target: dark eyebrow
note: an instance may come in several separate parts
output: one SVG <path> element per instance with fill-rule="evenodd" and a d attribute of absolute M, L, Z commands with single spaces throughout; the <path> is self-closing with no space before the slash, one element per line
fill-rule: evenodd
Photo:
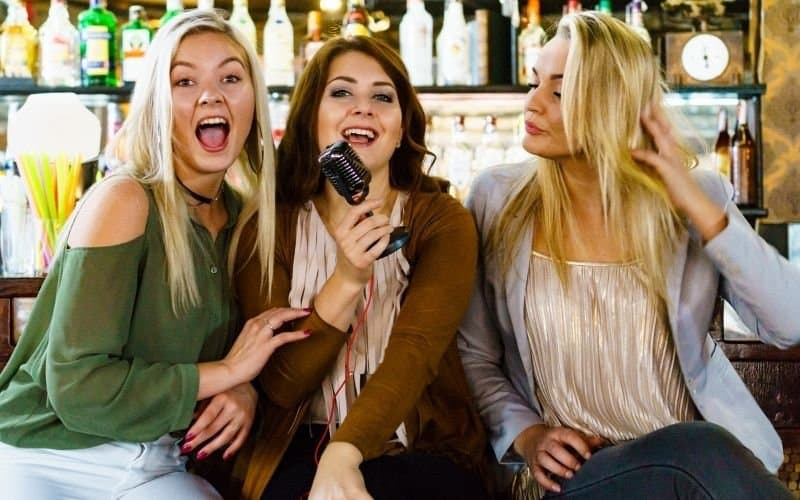
<path fill-rule="evenodd" d="M 551 80 L 562 79 L 563 79 L 563 74 L 554 74 L 556 75 L 551 75 L 550 78 Z M 538 77 L 538 73 L 536 69 L 535 68 L 531 68 L 534 74 Z"/>
<path fill-rule="evenodd" d="M 232 62 L 237 63 L 244 68 L 245 66 L 243 62 L 239 57 L 232 56 L 223 60 L 217 67 L 222 67 Z M 170 70 L 171 70 L 178 66 L 185 66 L 191 68 L 195 68 L 195 66 L 192 62 L 184 61 L 177 60 L 172 63 Z"/>
<path fill-rule="evenodd" d="M 354 78 L 347 76 L 337 76 L 328 81 L 328 85 L 333 82 L 337 80 L 342 80 L 349 83 L 355 84 L 358 82 Z M 391 82 L 377 81 L 372 84 L 374 86 L 388 86 L 394 88 L 394 84 Z"/>

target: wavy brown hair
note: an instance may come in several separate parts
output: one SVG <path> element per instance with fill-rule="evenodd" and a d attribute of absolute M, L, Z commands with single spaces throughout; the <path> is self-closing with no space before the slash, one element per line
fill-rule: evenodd
<path fill-rule="evenodd" d="M 317 138 L 318 109 L 327 83 L 330 67 L 336 58 L 348 52 L 360 52 L 376 60 L 394 84 L 401 110 L 403 134 L 400 147 L 396 149 L 390 161 L 390 185 L 394 188 L 406 191 L 418 190 L 424 180 L 423 161 L 426 154 L 430 154 L 425 146 L 424 137 L 426 124 L 424 111 L 410 82 L 407 71 L 398 53 L 386 43 L 371 37 L 356 36 L 352 37 L 337 37 L 327 41 L 311 60 L 301 75 L 292 95 L 285 133 L 277 150 L 277 201 L 296 206 L 303 204 L 322 191 L 325 182 L 317 160 L 320 153 Z"/>

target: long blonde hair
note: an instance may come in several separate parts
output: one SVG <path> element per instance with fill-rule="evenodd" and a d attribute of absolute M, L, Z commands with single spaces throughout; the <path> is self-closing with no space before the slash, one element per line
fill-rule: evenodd
<path fill-rule="evenodd" d="M 125 160 L 122 170 L 152 189 L 162 226 L 167 268 L 166 273 L 171 293 L 172 307 L 176 315 L 201 303 L 195 274 L 191 246 L 191 224 L 185 198 L 176 180 L 173 159 L 172 135 L 173 121 L 170 71 L 172 62 L 181 42 L 190 35 L 210 32 L 225 35 L 241 50 L 254 88 L 255 102 L 254 121 L 239 159 L 246 168 L 240 169 L 242 194 L 245 203 L 237 223 L 227 257 L 229 276 L 233 276 L 236 251 L 243 226 L 252 216 L 257 215 L 257 250 L 259 254 L 263 281 L 271 282 L 274 250 L 275 186 L 274 150 L 271 140 L 271 130 L 264 82 L 257 55 L 243 36 L 216 11 L 193 9 L 174 18 L 158 31 L 148 52 L 145 71 L 135 86 L 131 101 L 129 115 L 108 148 Z"/>
<path fill-rule="evenodd" d="M 559 22 L 557 35 L 569 40 L 569 49 L 563 78 L 561 107 L 568 146 L 573 155 L 582 154 L 598 172 L 604 219 L 609 234 L 620 244 L 624 257 L 638 262 L 644 284 L 650 295 L 666 304 L 666 269 L 683 230 L 682 224 L 657 173 L 636 163 L 629 152 L 633 148 L 653 148 L 653 140 L 640 125 L 640 117 L 648 106 L 662 106 L 666 87 L 660 76 L 660 68 L 648 44 L 625 24 L 611 16 L 593 12 L 584 12 L 566 16 Z M 486 252 L 498 257 L 503 271 L 509 270 L 522 236 L 532 219 L 536 221 L 536 231 L 542 232 L 549 253 L 556 262 L 562 283 L 568 285 L 564 243 L 574 228 L 570 197 L 561 167 L 556 161 L 539 158 L 535 169 L 519 181 L 497 221 L 489 230 Z M 688 147 L 682 145 L 686 165 L 694 158 Z"/>

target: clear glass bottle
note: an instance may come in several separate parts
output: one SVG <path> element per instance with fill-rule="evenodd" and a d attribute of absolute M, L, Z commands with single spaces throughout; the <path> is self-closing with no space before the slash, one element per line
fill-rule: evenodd
<path fill-rule="evenodd" d="M 444 13 L 444 18 L 441 30 L 436 40 L 437 62 L 437 85 L 466 85 L 470 84 L 471 70 L 469 51 L 469 34 L 463 11 L 463 6 L 460 0 L 449 0 Z"/>
<path fill-rule="evenodd" d="M 120 32 L 121 49 L 120 56 L 123 82 L 135 83 L 143 72 L 145 57 L 153 35 L 152 30 L 147 22 L 147 17 L 144 7 L 132 4 L 129 8 L 129 22 L 124 25 Z"/>
<path fill-rule="evenodd" d="M 464 200 L 473 177 L 473 149 L 466 132 L 464 115 L 458 115 L 453 118 L 450 141 L 445 147 L 443 155 L 445 164 L 444 167 L 444 172 L 451 184 L 454 196 Z"/>
<path fill-rule="evenodd" d="M 722 175 L 729 180 L 731 175 L 730 162 L 731 164 L 730 150 L 731 142 L 728 127 L 727 109 L 721 108 L 718 113 L 718 134 L 714 145 L 713 160 L 714 168 Z"/>
<path fill-rule="evenodd" d="M 215 8 L 214 4 L 214 0 L 198 0 L 197 3 L 197 8 L 203 10 L 211 10 Z"/>
<path fill-rule="evenodd" d="M 289 86 L 294 85 L 294 44 L 293 29 L 285 7 L 285 0 L 276 0 L 271 2 L 267 20 L 265 24 L 263 38 L 264 70 L 265 78 L 267 86 Z"/>
<path fill-rule="evenodd" d="M 0 63 L 4 77 L 33 78 L 36 64 L 37 42 L 37 31 L 29 22 L 27 12 L 22 4 L 15 0 L 8 3 L 8 13 L 0 34 Z"/>
<path fill-rule="evenodd" d="M 71 24 L 65 0 L 51 0 L 48 17 L 39 30 L 39 73 L 38 84 L 45 86 L 80 86 L 80 36 L 75 26 Z"/>
<path fill-rule="evenodd" d="M 423 0 L 407 0 L 407 7 L 399 26 L 399 43 L 401 56 L 408 71 L 411 83 L 416 86 L 428 86 L 433 85 L 433 20 L 431 14 L 426 11 Z"/>
<path fill-rule="evenodd" d="M 348 9 L 344 17 L 342 27 L 342 35 L 347 36 L 370 36 L 371 34 L 369 27 L 369 14 L 365 5 L 364 0 L 348 0 Z"/>
<path fill-rule="evenodd" d="M 168 21 L 179 14 L 183 12 L 184 8 L 182 0 L 167 0 L 166 5 L 166 9 L 164 15 L 160 19 L 159 24 L 159 28 L 164 26 Z"/>
<path fill-rule="evenodd" d="M 506 149 L 501 136 L 497 129 L 497 118 L 493 115 L 486 115 L 480 142 L 475 151 L 475 171 L 480 170 L 485 168 L 502 164 L 504 160 Z"/>
<path fill-rule="evenodd" d="M 758 205 L 758 178 L 756 168 L 756 146 L 747 123 L 747 107 L 745 101 L 740 101 L 737 114 L 738 118 L 738 123 L 731 142 L 731 174 L 734 190 L 734 201 L 741 205 L 754 206 Z"/>
<path fill-rule="evenodd" d="M 257 54 L 257 44 L 256 27 L 248 11 L 248 0 L 233 0 L 233 7 L 230 16 L 229 21 L 242 32 L 250 43 L 253 49 Z"/>
<path fill-rule="evenodd" d="M 116 76 L 116 44 L 117 20 L 113 13 L 107 10 L 105 0 L 90 0 L 89 8 L 78 15 L 78 28 L 81 38 L 81 78 L 83 86 L 116 86 L 117 81 Z"/>
<path fill-rule="evenodd" d="M 304 40 L 301 52 L 302 56 L 302 66 L 305 67 L 311 59 L 322 46 L 325 41 L 322 30 L 322 12 L 317 10 L 308 11 L 307 20 L 307 34 Z"/>
<path fill-rule="evenodd" d="M 547 35 L 540 23 L 540 4 L 539 0 L 528 0 L 526 12 L 527 12 L 527 25 L 519 34 L 517 47 L 518 51 L 518 82 L 523 85 L 527 85 L 531 80 L 532 75 L 531 70 L 535 65 L 542 49 L 547 40 Z"/>
<path fill-rule="evenodd" d="M 580 12 L 582 11 L 582 6 L 580 0 L 567 0 L 563 6 L 562 10 L 564 15 Z"/>
<path fill-rule="evenodd" d="M 626 21 L 632 28 L 639 35 L 650 44 L 652 43 L 650 35 L 644 24 L 644 20 L 643 13 L 646 9 L 641 0 L 632 0 L 626 7 Z"/>

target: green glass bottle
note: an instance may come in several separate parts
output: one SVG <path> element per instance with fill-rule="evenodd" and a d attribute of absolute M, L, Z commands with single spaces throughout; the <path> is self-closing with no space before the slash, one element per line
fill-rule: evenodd
<path fill-rule="evenodd" d="M 166 10 L 164 14 L 160 19 L 159 24 L 159 28 L 164 26 L 168 21 L 179 14 L 183 12 L 184 8 L 182 0 L 167 0 L 166 5 Z"/>
<path fill-rule="evenodd" d="M 144 60 L 153 35 L 152 30 L 146 20 L 146 13 L 143 6 L 132 4 L 129 8 L 129 22 L 121 27 L 120 38 L 121 46 L 120 57 L 121 73 L 123 83 L 135 82 L 144 71 Z"/>
<path fill-rule="evenodd" d="M 116 74 L 117 44 L 117 20 L 113 13 L 107 10 L 105 0 L 90 0 L 89 8 L 78 15 L 78 27 L 81 38 L 81 80 L 83 86 L 116 86 L 117 82 Z"/>

